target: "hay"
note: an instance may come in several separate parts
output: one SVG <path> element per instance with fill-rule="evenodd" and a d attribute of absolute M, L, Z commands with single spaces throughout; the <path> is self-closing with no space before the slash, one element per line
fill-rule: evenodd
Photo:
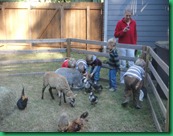
<path fill-rule="evenodd" d="M 4 117 L 12 113 L 12 111 L 13 111 L 16 104 L 16 97 L 15 92 L 4 87 L 0 86 L 0 122 L 3 118 L 4 120 Z"/>

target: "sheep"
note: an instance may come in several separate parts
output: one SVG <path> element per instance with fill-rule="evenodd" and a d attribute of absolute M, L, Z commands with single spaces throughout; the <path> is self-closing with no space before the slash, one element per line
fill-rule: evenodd
<path fill-rule="evenodd" d="M 74 94 L 71 90 L 68 83 L 66 78 L 60 75 L 53 72 L 46 72 L 43 77 L 43 82 L 42 95 L 42 99 L 44 99 L 44 92 L 47 86 L 49 86 L 49 91 L 52 98 L 53 99 L 54 99 L 53 92 L 52 94 L 52 89 L 56 89 L 58 92 L 58 94 L 60 98 L 59 105 L 61 105 L 61 98 L 63 94 L 64 102 L 65 104 L 66 102 L 66 97 L 67 97 L 69 102 L 72 107 L 74 107 L 75 99 L 75 98 L 77 94 Z"/>
<path fill-rule="evenodd" d="M 78 90 L 83 88 L 82 78 L 83 78 L 82 74 L 76 69 L 72 68 L 66 68 L 62 67 L 64 68 L 59 68 L 54 72 L 63 76 L 67 79 L 68 83 L 70 86 L 72 90 Z"/>

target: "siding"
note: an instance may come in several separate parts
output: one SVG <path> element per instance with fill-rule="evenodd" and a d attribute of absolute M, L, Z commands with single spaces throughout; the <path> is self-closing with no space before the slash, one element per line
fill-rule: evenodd
<path fill-rule="evenodd" d="M 137 26 L 138 40 L 137 44 L 144 45 L 154 46 L 155 42 L 158 41 L 164 41 L 168 39 L 167 35 L 167 31 L 169 26 L 169 11 L 168 9 L 169 5 L 169 1 L 167 0 L 108 0 L 108 13 L 107 32 L 107 37 L 108 39 L 112 37 L 113 37 L 115 27 L 118 21 L 124 17 L 124 12 L 125 8 L 129 6 L 133 9 L 134 15 L 132 18 L 136 20 Z"/>

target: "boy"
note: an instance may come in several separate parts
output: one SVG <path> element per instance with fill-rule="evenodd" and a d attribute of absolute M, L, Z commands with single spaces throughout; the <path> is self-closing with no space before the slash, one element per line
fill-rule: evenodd
<path fill-rule="evenodd" d="M 137 59 L 134 65 L 130 67 L 124 75 L 125 87 L 124 94 L 125 92 L 124 98 L 124 102 L 123 100 L 122 106 L 124 106 L 124 107 L 128 104 L 130 100 L 131 94 L 133 94 L 133 99 L 135 106 L 135 108 L 140 109 L 141 107 L 140 97 L 139 97 L 141 93 L 143 93 L 141 89 L 143 85 L 143 79 L 145 75 L 144 66 L 145 68 L 146 62 L 144 60 L 139 58 L 140 59 Z"/>
<path fill-rule="evenodd" d="M 97 84 L 100 78 L 100 72 L 102 64 L 102 62 L 94 55 L 87 55 L 86 58 L 86 60 L 88 67 L 91 66 L 90 76 L 93 81 L 94 84 Z"/>
<path fill-rule="evenodd" d="M 113 38 L 112 38 L 108 40 L 107 48 L 109 52 L 109 57 L 108 61 L 105 62 L 109 65 L 110 69 L 109 70 L 109 91 L 116 91 L 117 87 L 116 82 L 116 76 L 117 72 L 119 69 L 119 64 L 120 66 L 119 61 L 119 59 L 116 47 L 116 40 Z"/>
<path fill-rule="evenodd" d="M 88 67 L 87 62 L 83 59 L 79 59 L 78 61 L 77 59 L 76 65 L 76 69 L 79 70 L 79 71 L 82 75 L 87 76 Z"/>
<path fill-rule="evenodd" d="M 66 58 L 62 64 L 61 67 L 71 68 L 75 68 L 76 66 L 76 60 L 73 58 Z"/>

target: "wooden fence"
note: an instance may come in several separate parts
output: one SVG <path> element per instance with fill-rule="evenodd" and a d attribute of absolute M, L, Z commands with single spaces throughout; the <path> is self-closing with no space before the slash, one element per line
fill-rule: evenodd
<path fill-rule="evenodd" d="M 103 15 L 102 16 L 103 4 L 101 3 L 86 2 L 64 3 L 50 3 L 28 2 L 3 2 L 0 6 L 0 39 L 4 39 L 8 40 L 13 39 L 48 39 L 57 38 L 61 39 L 66 38 L 77 38 L 89 40 L 95 40 L 102 41 Z M 5 49 L 9 49 L 13 48 L 20 49 L 20 48 L 25 49 L 29 49 L 36 48 L 41 46 L 46 47 L 51 45 L 46 43 L 30 43 L 29 46 L 24 43 L 17 44 L 13 43 L 9 44 L 4 43 Z M 99 51 L 98 46 L 79 43 L 72 43 L 72 46 L 76 48 L 87 49 L 95 49 Z M 67 45 L 63 43 L 51 43 L 54 45 L 50 46 L 55 48 L 59 47 L 64 47 Z M 20 45 L 27 45 L 25 46 L 18 46 Z"/>
<path fill-rule="evenodd" d="M 145 60 L 146 60 L 147 64 L 146 69 L 145 67 L 146 72 L 146 76 L 144 84 L 148 91 L 147 96 L 152 113 L 155 124 L 158 131 L 159 132 L 170 132 L 169 123 L 169 89 L 164 83 L 157 72 L 153 66 L 151 62 L 152 59 L 156 60 L 156 61 L 169 77 L 169 68 L 167 64 L 165 64 L 153 50 L 151 47 L 139 45 L 136 46 L 128 44 L 117 44 L 117 47 L 122 48 L 126 48 L 140 50 L 142 51 L 142 55 Z M 15 51 L 9 50 L 4 50 L 0 51 L 0 54 L 9 53 L 17 53 L 15 54 L 22 53 L 45 52 L 67 52 L 66 56 L 70 58 L 71 52 L 74 52 L 80 54 L 94 54 L 98 56 L 107 57 L 109 56 L 108 53 L 99 52 L 82 50 L 72 48 L 71 43 L 74 42 L 88 44 L 92 44 L 96 46 L 101 46 L 102 49 L 102 47 L 107 45 L 107 42 L 96 41 L 92 40 L 86 40 L 69 38 L 67 39 L 50 39 L 30 40 L 0 40 L 0 43 L 30 43 L 59 43 L 66 42 L 67 46 L 66 48 L 53 49 L 43 50 L 14 50 Z M 55 59 L 51 60 L 35 60 L 15 61 L 12 60 L 8 61 L 0 61 L 0 66 L 13 64 L 26 63 L 34 63 L 55 62 L 59 61 L 61 62 L 65 59 Z M 164 93 L 167 98 L 167 99 L 164 103 L 163 101 L 160 97 L 155 86 L 155 84 L 151 77 L 151 73 L 153 74 L 156 80 L 157 84 L 159 84 L 161 87 Z M 5 76 L 14 76 L 42 74 L 45 72 L 32 72 L 30 73 L 26 73 L 6 74 L 1 74 L 0 77 Z M 138 58 L 119 56 L 120 60 L 135 60 Z M 157 115 L 158 111 L 155 108 L 155 107 L 160 109 L 162 116 L 157 117 L 159 116 Z M 160 123 L 158 118 L 162 118 L 164 120 L 164 124 Z M 103 65 L 104 68 L 110 68 L 106 65 Z M 156 100 L 156 104 L 154 104 L 152 100 Z M 164 125 L 164 128 L 160 127 Z"/>

